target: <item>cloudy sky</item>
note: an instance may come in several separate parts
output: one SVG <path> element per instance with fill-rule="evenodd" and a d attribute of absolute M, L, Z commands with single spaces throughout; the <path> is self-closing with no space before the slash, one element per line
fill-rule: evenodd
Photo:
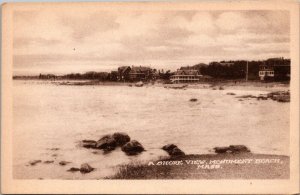
<path fill-rule="evenodd" d="M 43 9 L 39 11 L 20 11 L 14 12 L 14 52 L 13 65 L 15 74 L 26 74 L 51 73 L 61 74 L 73 72 L 100 71 L 110 71 L 122 65 L 141 65 L 150 66 L 154 68 L 175 70 L 182 65 L 191 65 L 201 62 L 207 63 L 214 60 L 230 60 L 245 59 L 249 60 L 264 59 L 271 57 L 284 57 L 289 58 L 290 27 L 289 12 L 285 11 L 127 11 L 105 11 L 97 10 L 80 12 L 69 10 L 59 11 L 48 9 Z"/>

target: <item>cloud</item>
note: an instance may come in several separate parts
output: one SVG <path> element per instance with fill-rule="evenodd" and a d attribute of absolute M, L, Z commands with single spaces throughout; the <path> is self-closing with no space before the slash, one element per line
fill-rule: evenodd
<path fill-rule="evenodd" d="M 262 59 L 279 56 L 289 57 L 290 28 L 289 13 L 285 11 L 267 11 L 263 10 L 245 11 L 137 11 L 124 10 L 104 11 L 95 9 L 91 10 L 82 9 L 58 11 L 46 8 L 39 11 L 25 12 L 14 12 L 14 68 L 30 71 L 31 67 L 42 72 L 52 68 L 66 71 L 73 70 L 99 69 L 116 68 L 120 65 L 145 64 L 152 64 L 160 68 L 164 67 L 174 69 L 184 64 L 192 64 L 202 62 L 208 62 L 212 60 L 235 59 Z"/>
<path fill-rule="evenodd" d="M 85 15 L 79 15 L 79 16 L 73 13 L 74 14 L 63 13 L 60 19 L 61 24 L 66 27 L 69 27 L 71 32 L 72 38 L 76 41 L 80 41 L 85 38 L 97 32 L 109 31 L 111 30 L 119 27 L 119 23 L 115 22 L 116 16 L 108 12 L 96 12 L 89 15 L 83 14 Z"/>

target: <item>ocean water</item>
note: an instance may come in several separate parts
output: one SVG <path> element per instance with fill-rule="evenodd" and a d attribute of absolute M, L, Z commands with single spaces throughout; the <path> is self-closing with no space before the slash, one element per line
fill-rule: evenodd
<path fill-rule="evenodd" d="M 101 179 L 116 173 L 120 164 L 145 162 L 158 159 L 168 155 L 160 148 L 166 144 L 174 143 L 187 154 L 200 154 L 213 153 L 213 148 L 217 146 L 227 146 L 233 144 L 243 144 L 249 147 L 252 152 L 256 153 L 289 155 L 289 103 L 281 103 L 270 100 L 260 101 L 252 99 L 242 101 L 226 93 L 233 92 L 239 95 L 251 94 L 255 95 L 268 93 L 263 89 L 259 90 L 245 90 L 231 89 L 219 90 L 190 88 L 177 90 L 156 86 L 133 87 L 123 86 L 75 86 L 57 85 L 48 82 L 34 81 L 13 81 L 13 177 L 17 179 Z M 79 147 L 78 142 L 84 139 L 99 140 L 103 135 L 116 132 L 127 132 L 132 139 L 138 140 L 147 150 L 138 156 L 127 156 L 119 149 L 106 154 L 99 150 L 88 149 Z M 96 169 L 89 174 L 73 173 L 66 171 L 72 167 L 79 167 L 83 163 L 88 163 Z M 27 163 L 33 160 L 40 160 L 43 162 L 32 166 Z M 58 165 L 62 160 L 71 162 L 64 166 Z M 190 98 L 197 98 L 198 102 L 190 102 Z M 48 164 L 42 163 L 48 160 L 55 162 Z"/>

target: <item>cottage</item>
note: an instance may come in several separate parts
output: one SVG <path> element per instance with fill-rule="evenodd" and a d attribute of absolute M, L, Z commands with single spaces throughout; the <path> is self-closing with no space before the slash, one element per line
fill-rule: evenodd
<path fill-rule="evenodd" d="M 130 66 L 122 66 L 118 68 L 118 76 L 117 76 L 119 81 L 128 81 L 129 79 L 129 74 L 131 70 Z"/>
<path fill-rule="evenodd" d="M 260 65 L 259 68 L 259 74 L 260 80 L 265 80 L 265 78 L 274 78 L 274 66 Z"/>
<path fill-rule="evenodd" d="M 152 73 L 152 69 L 150 67 L 136 66 L 132 66 L 132 67 L 129 73 L 129 79 L 132 81 L 138 81 L 147 80 L 151 79 L 153 74 Z"/>

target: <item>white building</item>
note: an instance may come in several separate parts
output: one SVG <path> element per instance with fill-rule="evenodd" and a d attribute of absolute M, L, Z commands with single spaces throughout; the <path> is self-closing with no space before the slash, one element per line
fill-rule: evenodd
<path fill-rule="evenodd" d="M 197 70 L 180 70 L 179 68 L 175 74 L 170 77 L 171 82 L 174 83 L 188 83 L 199 82 L 201 76 Z"/>
<path fill-rule="evenodd" d="M 272 77 L 273 79 L 274 75 L 274 67 L 272 66 L 260 65 L 259 70 L 259 74 L 260 80 L 265 80 L 266 77 Z"/>

